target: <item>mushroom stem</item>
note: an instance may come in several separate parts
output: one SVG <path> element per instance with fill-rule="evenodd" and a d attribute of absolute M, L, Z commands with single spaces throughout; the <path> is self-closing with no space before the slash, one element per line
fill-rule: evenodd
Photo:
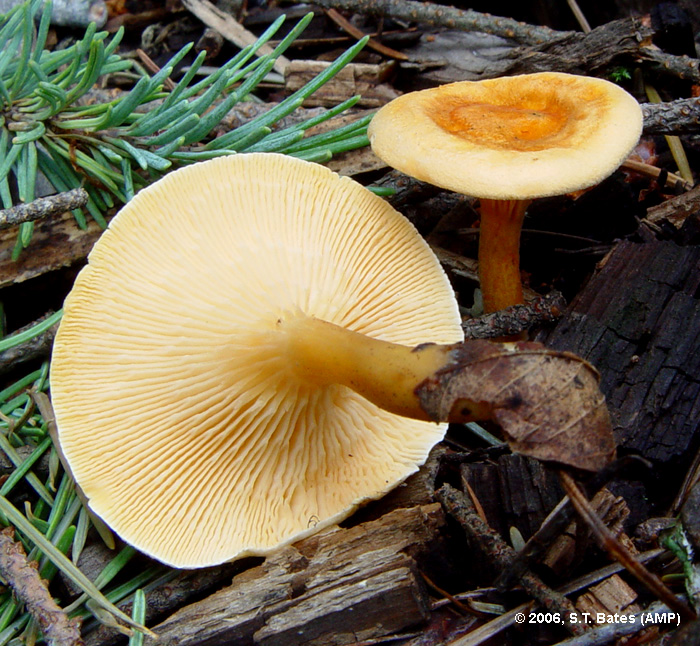
<path fill-rule="evenodd" d="M 510 306 L 523 303 L 523 294 L 520 273 L 519 248 L 521 231 L 524 215 L 531 200 L 502 200 L 481 198 L 481 220 L 478 259 L 478 269 L 485 313 L 491 313 Z"/>
<path fill-rule="evenodd" d="M 315 318 L 299 316 L 278 322 L 278 329 L 285 334 L 285 350 L 295 373 L 298 377 L 317 385 L 341 384 L 353 390 L 384 410 L 413 419 L 430 420 L 414 391 L 422 383 L 453 362 L 454 345 L 423 344 L 413 348 L 376 339 Z M 471 419 L 487 419 L 491 417 L 490 410 L 485 406 L 481 417 L 481 407 L 474 402 Z"/>

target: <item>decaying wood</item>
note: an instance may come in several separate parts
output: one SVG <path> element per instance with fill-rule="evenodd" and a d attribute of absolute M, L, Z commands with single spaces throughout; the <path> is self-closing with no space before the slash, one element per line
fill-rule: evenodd
<path fill-rule="evenodd" d="M 147 595 L 146 623 L 151 624 L 158 618 L 166 617 L 177 609 L 186 605 L 229 584 L 234 575 L 246 568 L 243 562 L 225 564 L 215 567 L 192 570 L 171 571 L 169 577 L 161 578 L 157 586 L 150 585 Z M 108 549 L 102 542 L 88 543 L 82 553 L 78 564 L 81 570 L 92 580 L 105 568 L 114 557 L 114 551 Z M 99 624 L 89 626 L 90 630 L 84 630 L 86 646 L 116 646 L 125 642 L 120 632 L 110 625 Z M 124 612 L 131 614 L 133 605 L 130 601 L 119 605 Z M 75 594 L 79 593 L 67 577 L 63 577 L 64 584 Z"/>
<path fill-rule="evenodd" d="M 626 570 L 650 591 L 654 594 L 685 621 L 691 621 L 697 619 L 697 615 L 692 607 L 684 600 L 674 594 L 657 575 L 648 570 L 621 541 L 617 538 L 612 530 L 603 522 L 577 484 L 573 477 L 567 472 L 559 470 L 560 480 L 574 508 L 590 530 L 598 545 L 607 552 L 609 556 L 624 565 Z"/>
<path fill-rule="evenodd" d="M 637 594 L 619 575 L 615 574 L 589 589 L 576 600 L 576 608 L 581 612 L 596 616 L 598 612 L 605 615 L 624 614 L 631 614 L 641 611 L 640 606 L 634 603 L 637 598 Z"/>
<path fill-rule="evenodd" d="M 398 92 L 383 82 L 387 80 L 393 68 L 393 62 L 378 64 L 349 63 L 331 79 L 304 101 L 304 106 L 334 106 L 356 95 L 361 95 L 359 105 L 367 107 L 379 107 L 398 96 Z M 285 72 L 285 88 L 288 94 L 298 90 L 330 66 L 330 62 L 322 61 L 296 60 L 289 63 Z"/>
<path fill-rule="evenodd" d="M 462 465 L 461 472 L 462 479 L 473 491 L 483 508 L 489 524 L 503 536 L 507 536 L 510 527 L 516 527 L 527 541 L 539 528 L 546 517 L 559 501 L 563 494 L 556 475 L 550 470 L 546 469 L 539 461 L 516 454 L 500 456 L 497 461 L 488 463 L 482 462 Z"/>
<path fill-rule="evenodd" d="M 589 533 L 586 527 L 576 516 L 549 547 L 541 560 L 548 568 L 557 574 L 563 576 L 573 568 L 581 557 L 588 540 Z M 629 544 L 626 538 L 622 536 L 622 527 L 630 512 L 623 498 L 614 495 L 607 489 L 602 489 L 594 495 L 590 502 L 591 506 L 614 535 L 623 541 L 625 545 Z"/>
<path fill-rule="evenodd" d="M 648 209 L 645 220 L 654 224 L 658 224 L 665 220 L 679 228 L 685 221 L 689 215 L 700 210 L 700 185 L 688 192 L 665 201 L 658 205 Z"/>
<path fill-rule="evenodd" d="M 332 529 L 280 550 L 266 559 L 264 563 L 236 576 L 231 585 L 197 603 L 184 607 L 153 629 L 160 639 L 149 644 L 187 646 L 237 644 L 273 646 L 331 646 L 380 637 L 423 622 L 428 618 L 430 605 L 413 557 L 435 548 L 444 520 L 440 505 L 395 510 L 376 521 L 371 521 L 350 529 Z"/>
<path fill-rule="evenodd" d="M 550 333 L 541 335 L 549 347 L 569 350 L 591 361 L 602 372 L 601 389 L 607 396 L 616 437 L 620 446 L 637 451 L 649 459 L 661 463 L 675 462 L 683 455 L 687 456 L 696 435 L 700 418 L 700 326 L 700 246 L 680 246 L 673 242 L 654 240 L 643 242 L 622 241 L 609 255 L 598 272 L 569 306 L 568 312 Z"/>
<path fill-rule="evenodd" d="M 59 324 L 57 322 L 48 329 L 24 342 L 0 352 L 0 376 L 14 369 L 21 364 L 40 357 L 49 357 L 53 343 Z M 40 323 L 53 313 L 50 313 L 26 326 L 24 326 L 13 333 L 13 336 L 19 334 L 28 329 Z"/>
<path fill-rule="evenodd" d="M 23 253 L 17 261 L 13 261 L 11 256 L 17 234 L 15 229 L 0 230 L 0 288 L 27 280 L 51 271 L 65 267 L 85 258 L 103 231 L 94 221 L 90 220 L 85 231 L 78 227 L 72 214 L 68 212 L 42 219 L 36 223 L 30 249 Z"/>
<path fill-rule="evenodd" d="M 80 636 L 79 620 L 70 620 L 65 612 L 55 603 L 45 584 L 40 577 L 35 562 L 29 563 L 21 543 L 13 540 L 14 528 L 10 527 L 0 532 L 0 576 L 12 589 L 17 598 L 23 603 L 39 625 L 46 640 L 54 646 L 81 646 L 83 642 Z"/>

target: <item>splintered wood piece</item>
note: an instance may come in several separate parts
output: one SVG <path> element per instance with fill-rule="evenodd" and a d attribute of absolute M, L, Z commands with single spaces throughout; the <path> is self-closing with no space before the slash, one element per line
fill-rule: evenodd
<path fill-rule="evenodd" d="M 395 90 L 383 82 L 387 80 L 394 68 L 393 63 L 372 64 L 358 63 L 349 63 L 304 102 L 304 106 L 334 106 L 356 95 L 362 95 L 358 105 L 369 107 L 380 107 L 399 95 Z M 285 73 L 285 91 L 290 94 L 301 88 L 332 64 L 330 62 L 307 60 L 292 60 L 287 67 Z"/>
<path fill-rule="evenodd" d="M 679 613 L 682 619 L 689 621 L 697 619 L 695 611 L 683 600 L 673 594 L 659 577 L 648 570 L 618 539 L 597 514 L 570 474 L 563 471 L 559 471 L 560 480 L 573 506 L 581 518 L 591 530 L 597 542 L 609 555 L 620 563 L 633 576 L 672 610 Z"/>
<path fill-rule="evenodd" d="M 500 425 L 512 450 L 537 459 L 552 461 L 595 472 L 614 459 L 615 447 L 605 400 L 598 387 L 598 374 L 592 366 L 573 354 L 548 350 L 538 343 L 497 344 L 473 339 L 452 349 L 452 362 L 419 385 L 415 392 L 424 411 L 432 420 L 456 422 L 490 418 Z"/>
<path fill-rule="evenodd" d="M 633 614 L 641 610 L 640 606 L 634 603 L 637 597 L 636 593 L 619 575 L 615 574 L 592 587 L 578 598 L 575 603 L 576 608 L 581 612 L 597 617 L 599 612 L 604 615 L 627 614 Z"/>
<path fill-rule="evenodd" d="M 154 629 L 159 638 L 157 646 L 206 644 L 212 646 L 235 643 L 270 646 L 323 645 L 333 646 L 359 640 L 377 638 L 425 621 L 429 615 L 430 604 L 413 557 L 426 551 L 434 544 L 445 521 L 439 503 L 407 509 L 398 509 L 376 520 L 348 529 L 333 528 L 280 550 L 260 565 L 235 576 L 231 585 L 200 601 L 179 610 Z"/>
<path fill-rule="evenodd" d="M 580 543 L 588 537 L 586 526 L 581 527 L 581 521 L 578 519 L 571 522 L 549 548 L 542 561 L 545 565 L 559 576 L 563 576 L 573 568 L 575 560 L 581 557 Z M 591 500 L 591 506 L 615 536 L 629 548 L 630 541 L 622 535 L 622 526 L 630 512 L 624 499 L 614 495 L 607 489 L 601 489 Z M 632 547 L 632 553 L 637 553 Z"/>

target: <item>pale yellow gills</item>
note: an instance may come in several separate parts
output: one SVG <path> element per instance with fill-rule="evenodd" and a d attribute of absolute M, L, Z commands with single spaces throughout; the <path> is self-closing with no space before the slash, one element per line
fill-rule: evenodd
<path fill-rule="evenodd" d="M 317 165 L 276 154 L 247 154 L 221 158 L 176 170 L 140 193 L 117 215 L 94 249 L 67 300 L 52 358 L 51 389 L 61 444 L 76 479 L 90 500 L 90 505 L 125 541 L 166 564 L 184 568 L 208 566 L 246 555 L 261 555 L 345 518 L 362 502 L 377 498 L 415 472 L 444 433 L 446 425 L 412 420 L 384 411 L 342 385 L 321 383 L 290 365 L 279 326 L 309 316 L 373 337 L 410 346 L 425 342 L 450 343 L 462 340 L 458 309 L 448 280 L 428 247 L 409 222 L 366 188 Z"/>

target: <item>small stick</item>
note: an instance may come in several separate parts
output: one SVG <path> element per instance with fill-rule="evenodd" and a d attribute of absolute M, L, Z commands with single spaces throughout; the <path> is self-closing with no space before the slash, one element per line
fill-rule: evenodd
<path fill-rule="evenodd" d="M 448 513 L 456 519 L 470 537 L 474 538 L 501 571 L 508 569 L 516 558 L 516 551 L 505 543 L 501 537 L 479 517 L 468 497 L 446 483 L 440 489 L 437 494 L 440 501 L 446 509 Z M 541 579 L 530 572 L 526 571 L 520 576 L 520 581 L 526 592 L 548 611 L 560 613 L 562 617 L 569 617 L 575 615 L 576 610 L 572 602 L 563 595 L 544 584 Z M 580 634 L 589 628 L 585 624 L 564 622 L 564 626 L 573 634 Z"/>
<path fill-rule="evenodd" d="M 463 320 L 462 326 L 466 339 L 485 339 L 517 335 L 543 323 L 556 321 L 562 316 L 566 303 L 561 293 L 555 291 L 545 296 L 539 297 L 528 303 L 520 305 L 515 305 L 499 311 L 476 318 Z"/>
<path fill-rule="evenodd" d="M 678 187 L 683 190 L 688 191 L 693 187 L 692 183 L 688 182 L 680 176 L 666 171 L 660 168 L 637 160 L 627 159 L 622 163 L 621 168 L 638 173 L 651 178 L 656 181 L 662 186 L 668 186 L 674 188 Z"/>
<path fill-rule="evenodd" d="M 338 26 L 351 36 L 359 40 L 365 36 L 364 32 L 356 27 L 335 9 L 331 8 L 326 10 L 327 16 Z M 386 46 L 372 38 L 367 41 L 367 47 L 376 51 L 388 57 L 405 61 L 409 60 L 409 57 L 403 53 Z"/>
<path fill-rule="evenodd" d="M 0 229 L 8 228 L 15 225 L 30 221 L 34 221 L 42 218 L 60 214 L 84 206 L 88 201 L 88 194 L 82 187 L 64 192 L 49 196 L 38 198 L 26 204 L 20 204 L 4 210 L 0 210 Z"/>
<path fill-rule="evenodd" d="M 670 75 L 696 83 L 700 83 L 700 61 L 685 55 L 679 56 L 666 53 L 661 50 L 650 47 L 639 47 L 638 57 L 652 63 L 651 69 L 657 74 Z"/>
<path fill-rule="evenodd" d="M 478 31 L 516 40 L 521 44 L 535 45 L 559 39 L 573 33 L 556 31 L 548 28 L 531 25 L 508 18 L 498 17 L 470 10 L 464 10 L 432 3 L 413 0 L 313 0 L 313 4 L 326 8 L 333 8 L 391 18 L 411 22 L 417 22 L 431 26 L 445 27 L 467 31 Z"/>
<path fill-rule="evenodd" d="M 76 646 L 84 644 L 80 636 L 79 622 L 68 618 L 66 614 L 54 601 L 46 586 L 40 577 L 35 563 L 28 562 L 21 544 L 13 540 L 14 528 L 9 527 L 0 532 L 0 574 L 13 590 L 18 599 L 24 603 L 28 611 L 37 622 L 46 641 L 54 646 Z"/>
<path fill-rule="evenodd" d="M 136 53 L 139 58 L 148 71 L 154 75 L 158 73 L 161 69 L 151 58 L 145 51 L 140 48 L 137 48 Z M 169 77 L 165 79 L 163 84 L 166 89 L 171 91 L 175 88 L 175 84 Z"/>
<path fill-rule="evenodd" d="M 591 30 L 590 24 L 588 22 L 585 16 L 581 10 L 576 0 L 567 0 L 568 5 L 581 28 L 584 33 L 589 33 Z"/>
<path fill-rule="evenodd" d="M 613 558 L 619 562 L 641 583 L 651 591 L 672 610 L 679 613 L 684 620 L 691 621 L 697 618 L 695 612 L 682 600 L 672 593 L 660 579 L 648 570 L 636 559 L 624 547 L 597 515 L 571 475 L 560 469 L 559 476 L 562 485 L 576 511 L 591 529 L 599 545 Z"/>
<path fill-rule="evenodd" d="M 694 97 L 667 102 L 655 103 L 645 103 L 641 105 L 644 122 L 644 133 L 649 134 L 693 134 L 700 133 L 700 97 Z"/>

